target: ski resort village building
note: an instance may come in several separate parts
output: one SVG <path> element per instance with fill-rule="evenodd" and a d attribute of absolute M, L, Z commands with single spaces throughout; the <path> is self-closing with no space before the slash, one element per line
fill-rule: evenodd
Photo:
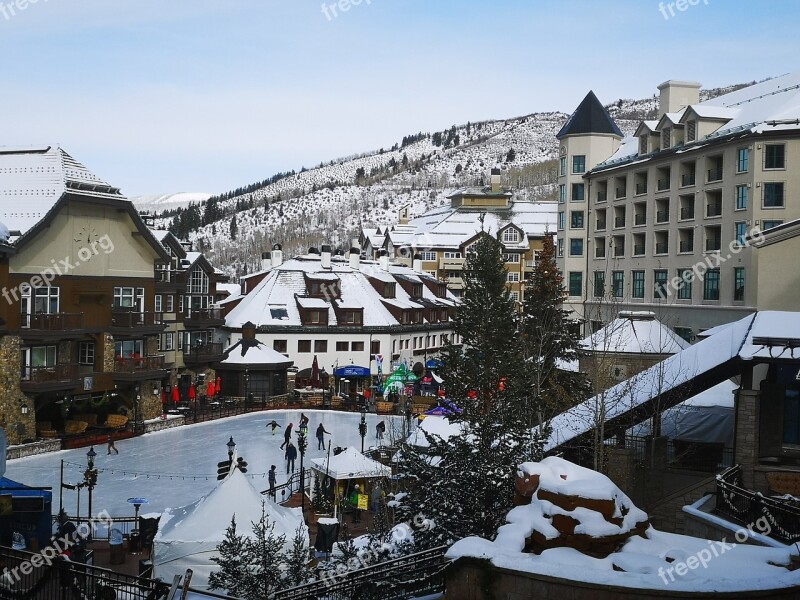
<path fill-rule="evenodd" d="M 390 362 L 405 362 L 410 366 L 434 356 L 453 336 L 452 318 L 459 303 L 444 283 L 425 273 L 420 260 L 415 260 L 413 268 L 391 264 L 386 254 L 377 261 L 360 259 L 360 249 L 352 248 L 348 257 L 332 255 L 330 246 L 323 246 L 321 252 L 311 247 L 308 254 L 284 262 L 281 247 L 276 244 L 263 261 L 263 271 L 249 278 L 243 295 L 227 315 L 225 325 L 229 343 L 238 342 L 249 323 L 256 327 L 256 339 L 268 347 L 290 358 L 299 370 L 310 368 L 316 359 L 319 368 L 332 370 L 353 365 L 377 375 L 376 356 L 385 362 L 384 372 L 390 373 Z"/>
<path fill-rule="evenodd" d="M 697 82 L 668 81 L 659 86 L 660 98 L 657 119 L 642 121 L 633 137 L 625 138 L 593 93 L 589 93 L 558 134 L 560 160 L 558 230 L 558 255 L 569 297 L 569 307 L 595 331 L 619 310 L 650 310 L 669 315 L 677 332 L 690 341 L 703 330 L 747 316 L 757 309 L 796 310 L 800 264 L 781 259 L 798 253 L 800 172 L 796 163 L 800 154 L 800 72 L 767 80 L 702 102 Z"/>
<path fill-rule="evenodd" d="M 366 256 L 379 257 L 382 251 L 400 263 L 410 266 L 416 255 L 422 262 L 422 270 L 429 275 L 446 282 L 449 290 L 457 297 L 461 295 L 464 285 L 462 274 L 470 246 L 476 242 L 480 232 L 484 231 L 498 238 L 503 244 L 509 288 L 513 297 L 522 302 L 526 275 L 533 269 L 545 235 L 555 234 L 557 206 L 555 202 L 537 202 L 514 200 L 512 191 L 500 187 L 500 169 L 492 169 L 490 187 L 467 188 L 450 195 L 451 206 L 435 209 L 411 220 L 406 209 L 401 210 L 399 224 L 382 232 L 374 230 L 363 230 L 360 240 Z"/>

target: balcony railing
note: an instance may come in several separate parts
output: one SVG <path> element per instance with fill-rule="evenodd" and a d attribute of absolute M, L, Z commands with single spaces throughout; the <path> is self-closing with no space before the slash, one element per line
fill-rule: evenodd
<path fill-rule="evenodd" d="M 658 179 L 657 184 L 657 189 L 658 191 L 662 191 L 669 190 L 670 188 L 670 182 L 669 178 L 665 178 L 667 179 Z"/>
<path fill-rule="evenodd" d="M 624 245 L 616 245 L 618 246 L 614 246 L 614 256 L 617 257 L 624 256 Z"/>
<path fill-rule="evenodd" d="M 606 220 L 601 220 L 603 221 L 597 221 L 596 228 L 597 231 L 601 231 L 606 230 L 607 225 Z"/>
<path fill-rule="evenodd" d="M 141 312 L 126 310 L 114 309 L 112 312 L 112 326 L 126 328 L 155 326 L 164 324 L 162 312 Z"/>
<path fill-rule="evenodd" d="M 115 373 L 133 373 L 157 371 L 164 368 L 164 355 L 154 355 L 156 356 L 134 357 L 125 357 L 117 356 L 115 363 Z"/>
<path fill-rule="evenodd" d="M 657 242 L 655 248 L 656 255 L 657 254 L 666 254 L 668 251 L 668 243 L 666 242 Z"/>
<path fill-rule="evenodd" d="M 682 186 L 688 186 L 695 185 L 695 173 L 694 172 L 690 173 L 686 173 L 682 175 L 681 180 Z"/>
<path fill-rule="evenodd" d="M 624 188 L 616 188 L 616 197 L 617 199 L 624 198 L 626 195 L 626 189 Z"/>
<path fill-rule="evenodd" d="M 41 331 L 51 331 L 58 332 L 83 328 L 83 313 L 58 313 L 46 314 L 41 313 L 37 314 L 21 314 L 21 327 L 27 329 Z"/>
<path fill-rule="evenodd" d="M 61 364 L 49 366 L 22 366 L 22 383 L 39 384 L 76 381 L 78 378 L 79 369 L 77 364 Z"/>
<path fill-rule="evenodd" d="M 194 322 L 204 322 L 216 320 L 224 320 L 221 309 L 215 308 L 207 308 L 205 309 L 192 309 L 186 312 L 185 321 L 189 323 Z"/>
<path fill-rule="evenodd" d="M 635 244 L 633 248 L 633 254 L 636 256 L 644 255 L 645 251 L 645 245 L 643 244 Z"/>
<path fill-rule="evenodd" d="M 693 252 L 693 240 L 682 240 L 679 244 L 680 252 L 683 253 Z"/>
<path fill-rule="evenodd" d="M 718 236 L 717 238 L 707 238 L 705 247 L 706 251 L 719 251 L 721 247 L 721 240 Z"/>
<path fill-rule="evenodd" d="M 708 182 L 713 182 L 722 180 L 723 173 L 723 169 L 720 167 L 716 168 L 710 169 L 708 171 Z"/>
<path fill-rule="evenodd" d="M 693 219 L 695 215 L 694 207 L 693 206 L 689 207 L 682 207 L 680 211 L 681 218 L 682 220 Z"/>
<path fill-rule="evenodd" d="M 597 194 L 597 202 L 603 202 L 607 201 L 607 191 L 598 191 Z"/>
<path fill-rule="evenodd" d="M 722 203 L 713 203 L 707 205 L 707 217 L 714 217 L 722 215 Z"/>
<path fill-rule="evenodd" d="M 647 183 L 646 181 L 644 182 L 640 182 L 636 183 L 635 188 L 637 196 L 638 195 L 647 193 Z"/>
<path fill-rule="evenodd" d="M 223 344 L 215 342 L 213 343 L 207 343 L 199 346 L 195 345 L 190 349 L 184 350 L 184 359 L 188 358 L 191 360 L 203 360 L 222 355 L 223 351 Z"/>
<path fill-rule="evenodd" d="M 614 223 L 617 228 L 626 226 L 625 225 L 625 218 L 624 216 L 618 217 L 620 216 L 616 217 Z"/>
<path fill-rule="evenodd" d="M 646 222 L 646 214 L 642 213 L 638 214 L 636 214 L 634 218 L 634 224 L 637 225 L 644 225 Z"/>
<path fill-rule="evenodd" d="M 660 223 L 669 221 L 669 210 L 661 210 L 656 212 L 656 222 Z"/>

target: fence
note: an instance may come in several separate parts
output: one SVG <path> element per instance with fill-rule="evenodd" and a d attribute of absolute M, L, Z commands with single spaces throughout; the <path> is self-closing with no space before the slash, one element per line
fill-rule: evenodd
<path fill-rule="evenodd" d="M 717 443 L 710 443 L 694 442 L 670 438 L 666 440 L 665 455 L 667 467 L 712 473 L 718 472 L 733 465 L 733 449 Z M 644 464 L 649 464 L 649 458 L 654 451 L 653 439 L 649 437 L 633 436 L 625 436 L 624 447 L 633 449 L 637 461 Z M 657 440 L 655 448 L 663 448 L 663 443 Z"/>

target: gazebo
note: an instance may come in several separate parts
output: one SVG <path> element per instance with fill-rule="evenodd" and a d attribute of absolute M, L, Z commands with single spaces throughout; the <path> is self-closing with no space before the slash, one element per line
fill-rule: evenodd
<path fill-rule="evenodd" d="M 349 447 L 338 454 L 328 457 L 312 459 L 311 464 L 311 489 L 314 489 L 314 483 L 318 479 L 323 483 L 329 478 L 334 491 L 334 516 L 336 516 L 342 499 L 348 496 L 357 483 L 365 494 L 368 489 L 367 484 L 373 480 L 387 478 L 391 476 L 390 468 L 360 453 L 356 448 Z M 328 485 L 321 485 L 322 490 Z"/>

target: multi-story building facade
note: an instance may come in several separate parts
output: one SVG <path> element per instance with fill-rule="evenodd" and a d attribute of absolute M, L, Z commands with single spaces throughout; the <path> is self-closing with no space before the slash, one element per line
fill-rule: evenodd
<path fill-rule="evenodd" d="M 264 264 L 264 275 L 256 285 L 248 289 L 226 318 L 227 344 L 241 340 L 244 327 L 255 326 L 257 340 L 292 360 L 299 370 L 309 369 L 316 358 L 318 366 L 332 371 L 352 364 L 377 375 L 376 355 L 382 356 L 384 373 L 388 373 L 392 362 L 404 362 L 410 366 L 436 356 L 442 346 L 453 339 L 452 319 L 458 303 L 443 283 L 425 273 L 418 259 L 413 268 L 391 264 L 386 254 L 377 261 L 361 260 L 359 248 L 352 249 L 348 257 L 332 255 L 330 246 L 323 246 L 321 252 L 311 248 L 308 254 L 284 262 L 280 245 L 275 245 Z"/>
<path fill-rule="evenodd" d="M 451 204 L 409 220 L 407 212 L 400 215 L 400 224 L 386 230 L 381 237 L 371 230 L 362 232 L 361 242 L 367 256 L 377 256 L 384 251 L 398 264 L 412 265 L 415 257 L 422 260 L 422 270 L 428 275 L 446 283 L 448 288 L 456 297 L 460 297 L 464 286 L 462 275 L 468 250 L 478 239 L 482 231 L 497 237 L 503 245 L 510 292 L 516 300 L 522 301 L 527 273 L 533 269 L 545 235 L 552 235 L 555 231 L 556 204 L 552 202 L 515 201 L 512 192 L 500 186 L 500 169 L 492 169 L 490 187 L 463 189 L 449 196 Z"/>
<path fill-rule="evenodd" d="M 796 310 L 796 295 L 773 292 L 791 282 L 800 290 L 796 261 L 786 260 L 780 272 L 770 262 L 793 237 L 759 233 L 800 220 L 800 203 L 794 201 L 800 189 L 800 172 L 792 163 L 800 154 L 799 110 L 800 74 L 791 74 L 760 83 L 699 103 L 699 83 L 672 81 L 662 83 L 658 119 L 641 123 L 634 137 L 628 138 L 582 177 L 588 211 L 584 231 L 564 228 L 563 239 L 581 239 L 583 256 L 563 256 L 560 265 L 568 282 L 582 282 L 569 287 L 570 302 L 595 328 L 619 310 L 653 310 L 687 340 L 708 328 L 743 317 L 757 309 Z"/>

